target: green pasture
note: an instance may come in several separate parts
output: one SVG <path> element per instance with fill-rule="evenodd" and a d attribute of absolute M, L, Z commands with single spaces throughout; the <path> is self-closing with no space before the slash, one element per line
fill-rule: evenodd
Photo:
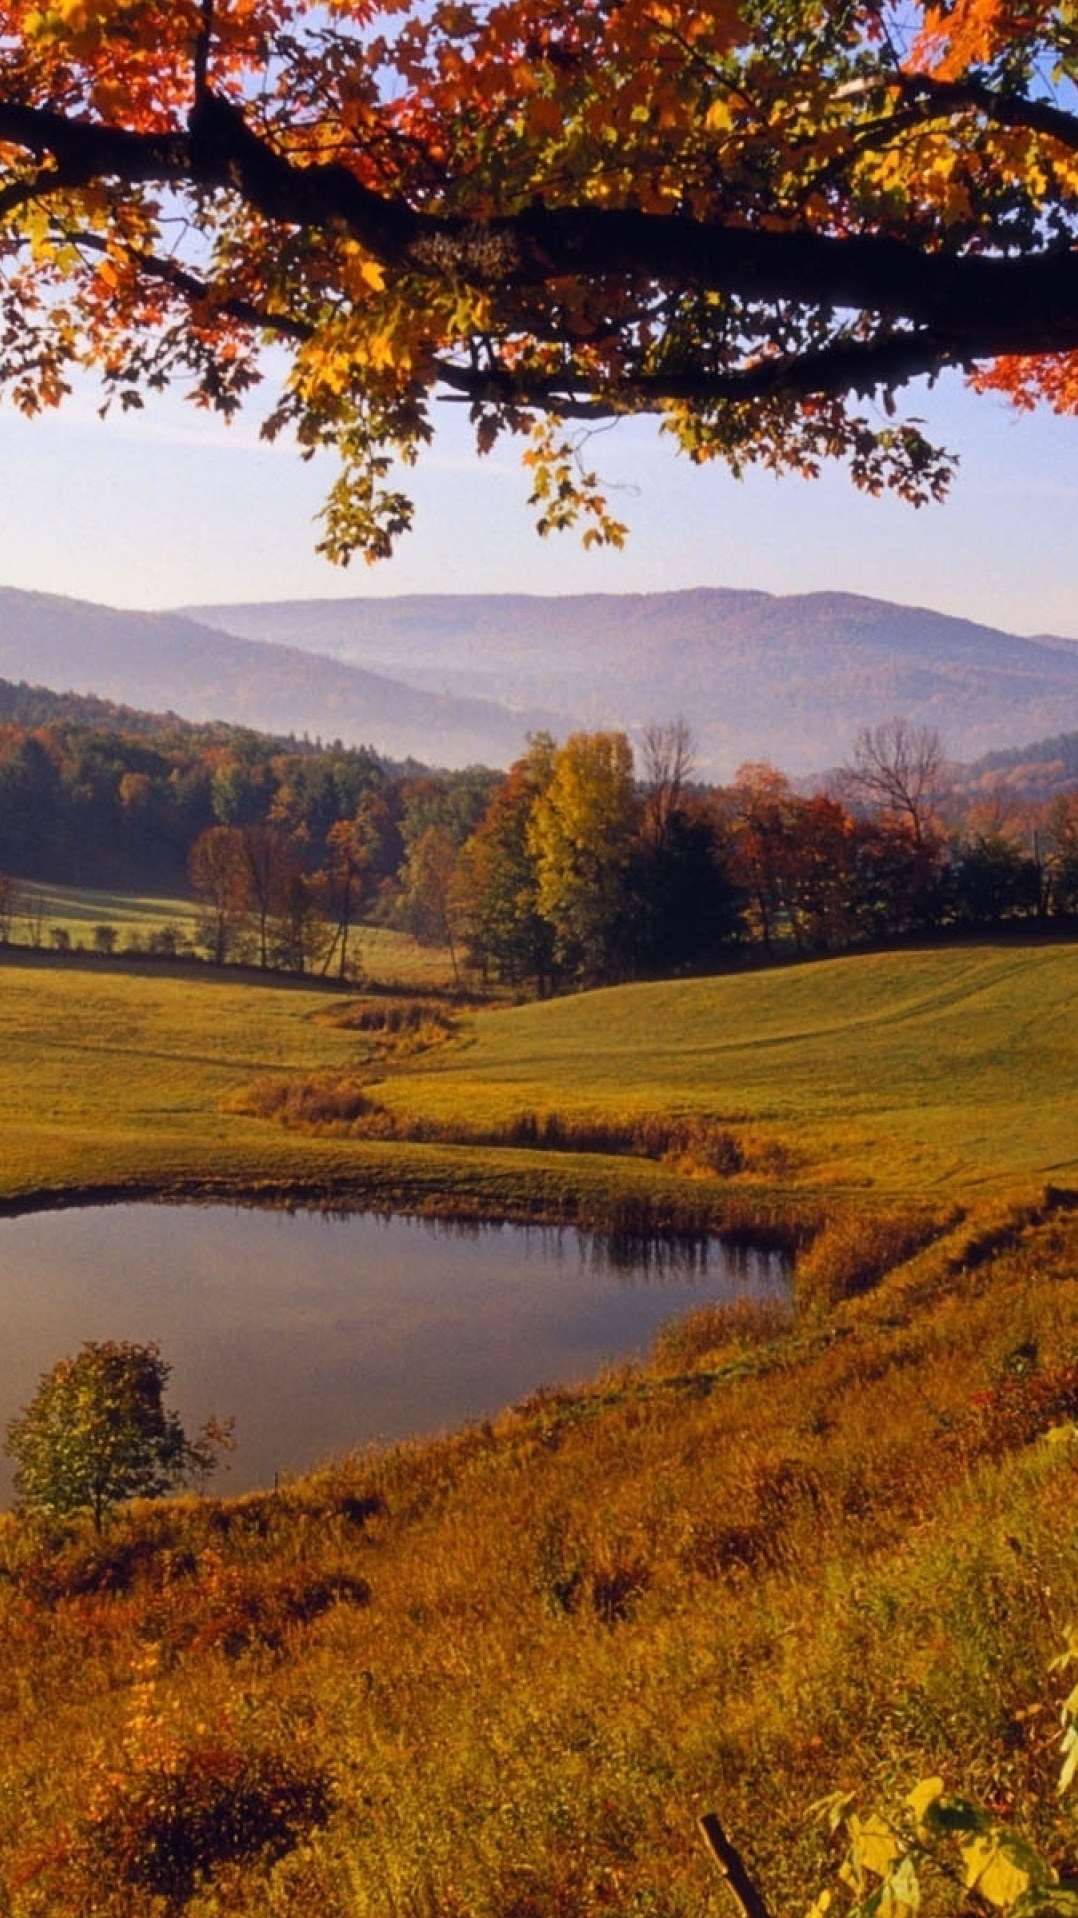
<path fill-rule="evenodd" d="M 282 1154 L 266 1131 L 226 1117 L 220 1107 L 229 1090 L 256 1073 L 338 1063 L 355 1054 L 356 1040 L 317 1023 L 329 996 L 324 992 L 233 982 L 224 974 L 175 977 L 148 963 L 142 970 L 103 970 L 71 959 L 29 958 L 9 951 L 0 967 L 0 1196 L 61 1193 L 68 1187 L 128 1182 L 167 1189 L 178 1182 L 289 1177 L 296 1170 L 285 1139 Z"/>
<path fill-rule="evenodd" d="M 11 935 L 17 943 L 30 943 L 30 922 L 32 918 L 43 944 L 48 944 L 53 927 L 66 931 L 74 942 L 91 943 L 95 925 L 111 925 L 117 929 L 120 947 L 132 933 L 144 936 L 166 927 L 174 929 L 183 937 L 195 936 L 197 911 L 192 901 L 107 890 L 45 885 L 30 881 L 18 881 L 17 890 L 22 909 L 16 911 Z"/>
<path fill-rule="evenodd" d="M 414 1209 L 509 1213 L 521 1207 L 550 1216 L 571 1215 L 587 1182 L 601 1204 L 605 1194 L 651 1183 L 649 1168 L 582 1167 L 579 1177 L 544 1154 L 491 1154 L 478 1170 L 474 1154 L 452 1148 L 304 1136 L 232 1110 L 233 1097 L 264 1077 L 375 1069 L 375 1046 L 368 1036 L 337 1023 L 350 998 L 323 985 L 200 969 L 179 975 L 153 962 L 117 966 L 8 951 L 0 955 L 0 1205 L 49 1204 L 86 1195 L 221 1193 Z"/>
<path fill-rule="evenodd" d="M 798 1183 L 898 1191 L 970 1188 L 989 1182 L 1034 1178 L 1066 1182 L 1078 1173 L 1078 945 L 985 945 L 852 957 L 744 976 L 625 987 L 485 1014 L 474 1022 L 461 1046 L 379 1089 L 395 1112 L 439 1115 L 475 1126 L 508 1121 L 525 1109 L 581 1116 L 657 1113 L 707 1116 L 755 1142 L 781 1144 Z"/>
<path fill-rule="evenodd" d="M 648 1193 L 729 1212 L 800 1193 L 942 1198 L 987 1188 L 1075 1182 L 1078 1158 L 1078 945 L 984 946 L 851 958 L 745 976 L 621 988 L 540 1004 L 463 1014 L 449 1043 L 397 1062 L 347 1021 L 348 997 L 311 983 L 204 972 L 176 975 L 159 966 L 113 968 L 9 951 L 0 967 L 0 1197 L 12 1201 L 85 1188 L 307 1190 L 378 1203 L 551 1213 Z M 703 1117 L 728 1128 L 745 1148 L 745 1170 L 730 1177 L 593 1153 L 522 1151 L 474 1139 L 531 1112 L 588 1121 L 654 1115 Z M 234 1109 L 245 1088 L 267 1079 L 339 1073 L 358 1078 L 416 1139 L 413 1143 L 302 1133 Z M 443 1142 L 423 1143 L 424 1124 Z"/>
<path fill-rule="evenodd" d="M 67 933 L 73 945 L 92 949 L 94 928 L 100 925 L 115 927 L 120 954 L 134 939 L 144 944 L 149 936 L 164 929 L 174 930 L 182 939 L 195 943 L 198 931 L 198 908 L 192 900 L 68 886 L 49 886 L 30 881 L 18 881 L 18 903 L 10 934 L 15 945 L 27 946 L 34 943 L 49 948 L 53 928 Z M 378 926 L 353 927 L 349 942 L 350 956 L 361 977 L 374 985 L 422 990 L 448 990 L 455 984 L 451 960 L 445 949 L 420 946 L 409 934 Z"/>

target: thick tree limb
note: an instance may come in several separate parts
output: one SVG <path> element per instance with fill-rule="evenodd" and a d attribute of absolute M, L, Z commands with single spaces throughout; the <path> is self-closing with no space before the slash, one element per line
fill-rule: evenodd
<path fill-rule="evenodd" d="M 844 308 L 900 318 L 930 331 L 938 347 L 935 365 L 1008 353 L 1044 353 L 1078 348 L 1078 254 L 1060 246 L 1023 259 L 939 252 L 879 235 L 775 230 L 604 206 L 538 207 L 486 220 L 431 213 L 365 187 L 343 164 L 297 165 L 271 147 L 230 103 L 205 94 L 193 113 L 188 134 L 140 134 L 17 104 L 0 103 L 0 140 L 57 159 L 56 190 L 95 180 L 231 189 L 267 220 L 307 229 L 342 228 L 385 264 L 402 265 L 421 276 L 448 277 L 481 287 L 524 290 L 564 278 L 610 279 L 729 293 L 745 299 Z"/>
<path fill-rule="evenodd" d="M 725 372 L 705 371 L 625 375 L 618 388 L 627 410 L 651 410 L 676 402 L 706 407 L 721 403 L 833 396 L 852 392 L 866 395 L 885 387 L 895 387 L 956 361 L 948 347 L 930 333 L 906 333 L 860 342 L 845 342 L 815 353 L 769 358 Z M 576 368 L 545 376 L 464 366 L 444 360 L 438 362 L 440 380 L 451 389 L 474 401 L 501 402 L 558 411 L 563 417 L 585 419 L 609 414 L 611 406 L 584 398 L 589 389 L 587 372 Z"/>
<path fill-rule="evenodd" d="M 974 112 L 994 125 L 1030 131 L 1048 137 L 1070 151 L 1078 151 L 1078 117 L 1048 101 L 1027 99 L 1017 94 L 1004 94 L 971 80 L 943 81 L 930 75 L 905 73 L 896 76 L 893 84 L 904 99 L 921 107 L 923 119 L 952 118 L 957 114 Z"/>

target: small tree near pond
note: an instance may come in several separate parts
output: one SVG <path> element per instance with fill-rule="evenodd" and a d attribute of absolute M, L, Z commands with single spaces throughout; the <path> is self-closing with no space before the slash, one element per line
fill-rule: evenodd
<path fill-rule="evenodd" d="M 177 1415 L 164 1406 L 164 1393 L 171 1370 L 156 1343 L 86 1342 L 76 1356 L 61 1359 L 42 1379 L 31 1403 L 8 1427 L 4 1449 L 15 1462 L 15 1489 L 21 1506 L 58 1517 L 88 1508 L 98 1530 L 113 1506 L 133 1497 L 159 1497 L 215 1470 L 220 1451 L 232 1447 L 232 1421 L 207 1421 L 194 1440 L 188 1439 Z"/>

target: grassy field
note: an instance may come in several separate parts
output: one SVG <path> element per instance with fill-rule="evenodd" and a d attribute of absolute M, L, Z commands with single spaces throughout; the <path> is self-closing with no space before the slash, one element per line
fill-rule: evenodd
<path fill-rule="evenodd" d="M 1078 1181 L 1078 947 L 983 946 L 841 960 L 757 975 L 627 988 L 505 1010 L 452 1013 L 452 1030 L 428 1050 L 388 1042 L 362 1020 L 383 1017 L 385 1003 L 285 981 L 111 969 L 6 954 L 0 978 L 0 1197 L 133 1180 L 140 1188 L 305 1181 L 313 1188 L 393 1183 L 410 1202 L 489 1210 L 556 1210 L 571 1191 L 683 1194 L 685 1205 L 767 1210 L 780 1202 L 872 1198 L 903 1203 Z M 614 1123 L 694 1120 L 728 1135 L 737 1152 L 733 1171 L 591 1151 L 513 1150 L 523 1116 L 554 1116 L 569 1147 Z M 268 1081 L 297 1088 L 312 1077 L 326 1085 L 355 1084 L 403 1137 L 369 1137 L 372 1125 L 333 1118 L 300 1130 L 243 1111 L 244 1093 Z"/>
<path fill-rule="evenodd" d="M 176 933 L 182 942 L 197 943 L 198 911 L 194 901 L 75 887 L 47 886 L 30 881 L 19 881 L 17 890 L 24 907 L 13 920 L 12 939 L 19 945 L 31 944 L 31 921 L 25 907 L 31 906 L 38 944 L 48 949 L 54 929 L 67 935 L 74 946 L 92 949 L 95 926 L 114 927 L 118 952 L 136 942 L 142 944 L 164 929 Z M 378 926 L 359 926 L 352 930 L 350 945 L 352 959 L 363 978 L 371 984 L 419 991 L 451 989 L 455 981 L 449 955 L 441 948 L 422 947 L 408 935 Z"/>
<path fill-rule="evenodd" d="M 791 1182 L 835 1192 L 864 1190 L 905 1195 L 1078 1176 L 1078 947 L 1021 948 L 989 945 L 852 958 L 747 976 L 629 987 L 485 1014 L 468 1027 L 459 1046 L 438 1051 L 418 1072 L 395 1076 L 378 1093 L 395 1113 L 476 1128 L 507 1123 L 523 1111 L 564 1114 L 581 1122 L 603 1116 L 659 1113 L 704 1118 L 759 1146 L 765 1141 L 784 1149 Z"/>
<path fill-rule="evenodd" d="M 95 925 L 113 925 L 118 931 L 121 945 L 132 932 L 143 936 L 167 926 L 187 937 L 193 937 L 197 918 L 192 901 L 95 889 L 44 885 L 29 881 L 19 881 L 17 890 L 24 909 L 14 918 L 13 937 L 20 942 L 29 939 L 27 905 L 40 928 L 43 943 L 48 944 L 53 926 L 66 931 L 73 941 L 90 941 Z"/>
<path fill-rule="evenodd" d="M 313 1185 L 346 1172 L 339 1147 L 297 1142 L 225 1112 L 226 1096 L 254 1074 L 344 1065 L 365 1050 L 355 1036 L 323 1021 L 336 1002 L 325 990 L 211 972 L 177 975 L 156 964 L 138 970 L 79 965 L 76 960 L 30 962 L 8 952 L 0 968 L 0 1195 L 10 1201 L 90 1186 L 163 1190 L 226 1184 L 254 1189 L 303 1176 Z"/>
<path fill-rule="evenodd" d="M 98 1537 L 87 1522 L 0 1516 L 0 1913 L 11 1918 L 701 1918 L 727 1909 L 693 1826 L 715 1807 L 745 1851 L 776 1918 L 807 1912 L 825 1884 L 845 1912 L 836 1846 L 809 1806 L 837 1789 L 896 1818 L 913 1783 L 935 1773 L 1035 1839 L 1064 1873 L 1076 1871 L 1078 1826 L 1058 1796 L 1058 1705 L 1073 1679 L 1051 1667 L 1078 1612 L 1078 1027 L 1078 946 L 987 945 L 836 962 L 484 1012 L 284 982 L 6 954 L 0 962 L 0 1196 L 11 1205 L 121 1189 L 290 1193 L 445 1210 L 812 1222 L 791 1306 L 709 1308 L 663 1334 L 650 1361 L 574 1391 L 551 1391 L 461 1434 L 339 1461 L 309 1480 L 238 1500 L 190 1499 L 130 1507 Z M 928 1867 L 923 1912 L 989 1918 L 993 1903 Z"/>

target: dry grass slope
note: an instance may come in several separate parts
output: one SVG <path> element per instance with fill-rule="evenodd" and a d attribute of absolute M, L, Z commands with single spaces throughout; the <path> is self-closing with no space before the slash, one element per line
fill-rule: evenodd
<path fill-rule="evenodd" d="M 0 1141 L 8 1196 L 118 1170 L 148 1184 L 258 1178 L 497 1210 L 628 1204 L 814 1221 L 791 1308 L 708 1310 L 664 1334 L 651 1361 L 574 1392 L 554 1391 L 447 1439 L 355 1457 L 271 1494 L 130 1508 L 100 1540 L 83 1526 L 0 1521 L 0 1912 L 14 1918 L 603 1918 L 700 1918 L 720 1897 L 693 1825 L 713 1805 L 748 1852 L 776 1913 L 804 1911 L 831 1870 L 825 1836 L 805 1815 L 813 1799 L 841 1787 L 889 1803 L 934 1770 L 985 1799 L 1073 1867 L 1074 1830 L 1056 1805 L 1058 1676 L 1051 1674 L 1078 1592 L 1078 1213 L 1074 1201 L 1078 950 L 981 947 L 614 993 L 465 1019 L 428 1052 L 394 1052 L 356 1006 L 340 1024 L 317 992 L 5 967 L 0 1005 Z M 311 1088 L 350 1084 L 391 1118 L 392 1137 L 355 1137 L 347 1112 L 325 1133 Z M 645 1156 L 640 1144 L 718 1136 L 737 1146 L 720 1167 Z M 305 1131 L 254 1114 L 253 1086 L 292 1085 Z M 958 1911 L 965 1894 L 941 1881 L 932 1911 Z"/>
<path fill-rule="evenodd" d="M 715 1804 L 747 1850 L 776 1911 L 803 1910 L 829 1871 L 825 1840 L 805 1816 L 810 1801 L 840 1786 L 885 1803 L 930 1770 L 986 1797 L 1058 1854 L 1068 1839 L 1052 1798 L 1058 1758 L 1050 1664 L 1073 1612 L 1078 1566 L 1073 1510 L 1078 1470 L 1078 1219 L 1059 1211 L 968 1220 L 825 1320 L 746 1308 L 706 1313 L 663 1338 L 650 1365 L 613 1374 L 582 1392 L 542 1394 L 488 1426 L 346 1462 L 275 1494 L 130 1509 L 100 1541 L 76 1525 L 52 1535 L 8 1518 L 0 1534 L 1 1694 L 7 1735 L 0 1756 L 0 1866 L 12 1918 L 152 1918 L 182 1910 L 203 1918 L 400 1918 L 590 1918 L 608 1912 L 687 1918 L 716 1907 L 694 1816 Z"/>

